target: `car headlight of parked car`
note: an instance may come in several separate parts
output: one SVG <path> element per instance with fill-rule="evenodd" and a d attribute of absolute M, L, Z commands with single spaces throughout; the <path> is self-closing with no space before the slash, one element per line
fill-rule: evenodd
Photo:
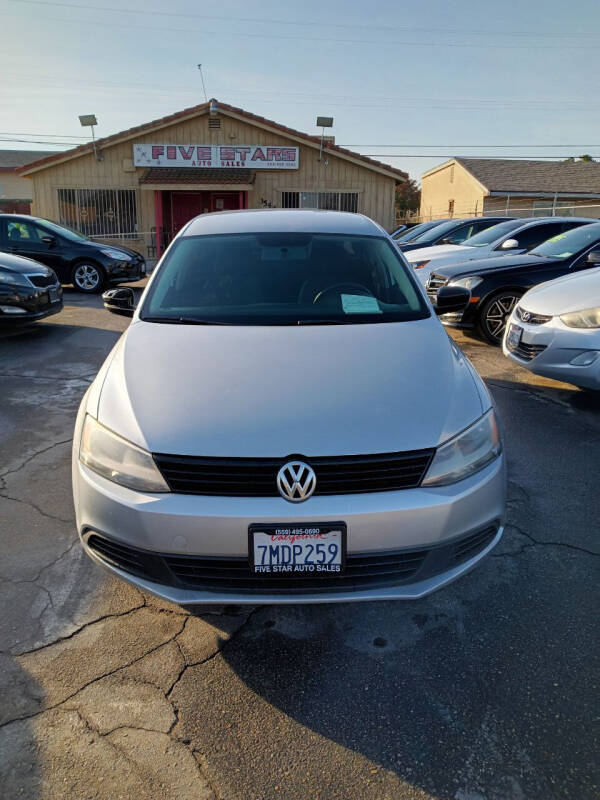
<path fill-rule="evenodd" d="M 467 289 L 470 291 L 474 288 L 478 286 L 483 280 L 483 278 L 478 276 L 469 276 L 471 277 L 460 278 L 456 280 L 451 281 L 451 286 L 459 286 Z"/>
<path fill-rule="evenodd" d="M 431 259 L 421 261 L 417 262 L 413 262 L 413 264 L 412 265 L 414 269 L 420 269 L 424 267 L 429 263 Z"/>
<path fill-rule="evenodd" d="M 101 250 L 103 254 L 114 260 L 123 261 L 130 261 L 132 260 L 131 256 L 121 251 L 110 248 L 106 248 Z"/>
<path fill-rule="evenodd" d="M 84 424 L 81 437 L 79 455 L 80 461 L 92 470 L 109 480 L 131 489 L 144 492 L 168 492 L 169 488 L 160 473 L 150 453 L 127 441 L 103 426 L 87 414 Z"/>
<path fill-rule="evenodd" d="M 17 274 L 1 269 L 0 270 L 0 284 L 5 284 L 23 286 L 31 287 L 32 285 L 26 276 Z"/>
<path fill-rule="evenodd" d="M 422 486 L 443 486 L 462 480 L 480 470 L 500 455 L 501 451 L 501 443 L 494 411 L 491 409 L 468 428 L 442 445 L 437 449 Z"/>
<path fill-rule="evenodd" d="M 576 328 L 600 328 L 600 307 L 595 307 L 565 314 L 560 316 L 560 320 L 569 327 Z"/>

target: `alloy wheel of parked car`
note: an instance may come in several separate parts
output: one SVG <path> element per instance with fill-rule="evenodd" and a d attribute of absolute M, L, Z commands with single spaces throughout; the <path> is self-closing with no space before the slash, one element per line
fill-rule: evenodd
<path fill-rule="evenodd" d="M 486 302 L 481 312 L 479 320 L 479 329 L 484 338 L 491 343 L 499 346 L 502 342 L 507 321 L 519 300 L 521 295 L 515 292 L 507 291 L 496 295 Z"/>
<path fill-rule="evenodd" d="M 76 289 L 88 293 L 94 293 L 98 292 L 103 288 L 104 278 L 101 268 L 91 263 L 81 263 L 76 266 L 73 272 L 73 283 Z"/>

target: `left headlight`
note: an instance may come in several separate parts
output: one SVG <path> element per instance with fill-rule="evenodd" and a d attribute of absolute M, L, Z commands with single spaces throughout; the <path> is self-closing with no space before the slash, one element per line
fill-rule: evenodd
<path fill-rule="evenodd" d="M 500 455 L 501 451 L 501 443 L 497 423 L 493 409 L 491 409 L 467 429 L 442 445 L 438 448 L 424 480 L 421 486 L 441 486 L 451 484 L 461 480 L 480 470 Z"/>
<path fill-rule="evenodd" d="M 114 260 L 125 261 L 130 261 L 133 259 L 129 255 L 121 251 L 115 249 L 109 248 L 105 248 L 100 251 L 105 255 Z"/>
<path fill-rule="evenodd" d="M 79 458 L 87 467 L 111 481 L 131 489 L 144 492 L 166 492 L 170 491 L 152 458 L 151 454 L 122 438 L 100 424 L 88 414 L 85 419 L 80 441 Z"/>
<path fill-rule="evenodd" d="M 576 328 L 600 328 L 600 307 L 591 308 L 565 314 L 560 316 L 560 320 L 569 327 Z"/>

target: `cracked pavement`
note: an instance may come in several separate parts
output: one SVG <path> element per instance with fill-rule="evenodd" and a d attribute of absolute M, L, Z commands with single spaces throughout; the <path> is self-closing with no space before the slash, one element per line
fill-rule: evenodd
<path fill-rule="evenodd" d="M 65 290 L 65 312 L 28 329 L 0 334 L 0 696 L 0 795 L 9 798 L 209 798 L 213 800 L 297 800 L 346 798 L 420 800 L 591 800 L 599 795 L 599 780 L 593 728 L 598 706 L 593 684 L 598 672 L 598 558 L 600 399 L 553 381 L 538 379 L 504 359 L 499 351 L 457 333 L 452 334 L 487 380 L 503 422 L 509 466 L 509 523 L 499 548 L 471 574 L 426 599 L 411 602 L 244 608 L 214 606 L 183 610 L 111 577 L 84 557 L 75 534 L 70 483 L 70 442 L 78 402 L 128 320 L 104 313 L 100 300 Z"/>

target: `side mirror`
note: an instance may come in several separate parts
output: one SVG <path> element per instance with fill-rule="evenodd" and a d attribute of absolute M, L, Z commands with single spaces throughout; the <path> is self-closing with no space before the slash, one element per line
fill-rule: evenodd
<path fill-rule="evenodd" d="M 450 285 L 441 288 L 438 290 L 436 303 L 434 309 L 437 315 L 449 313 L 463 312 L 468 306 L 471 295 L 469 290 L 463 287 Z"/>
<path fill-rule="evenodd" d="M 593 250 L 588 253 L 586 261 L 591 264 L 600 265 L 600 250 Z"/>
<path fill-rule="evenodd" d="M 501 244 L 500 249 L 505 250 L 515 249 L 519 247 L 519 243 L 517 239 L 507 239 Z"/>
<path fill-rule="evenodd" d="M 440 242 L 440 244 L 453 244 L 454 242 L 451 236 L 447 237 L 444 237 Z"/>
<path fill-rule="evenodd" d="M 46 234 L 40 237 L 41 241 L 51 247 L 52 246 L 56 243 L 56 238 L 50 234 Z"/>
<path fill-rule="evenodd" d="M 124 316 L 132 317 L 135 309 L 134 296 L 133 290 L 129 287 L 111 289 L 103 293 L 102 297 L 105 309 L 113 313 Z"/>

